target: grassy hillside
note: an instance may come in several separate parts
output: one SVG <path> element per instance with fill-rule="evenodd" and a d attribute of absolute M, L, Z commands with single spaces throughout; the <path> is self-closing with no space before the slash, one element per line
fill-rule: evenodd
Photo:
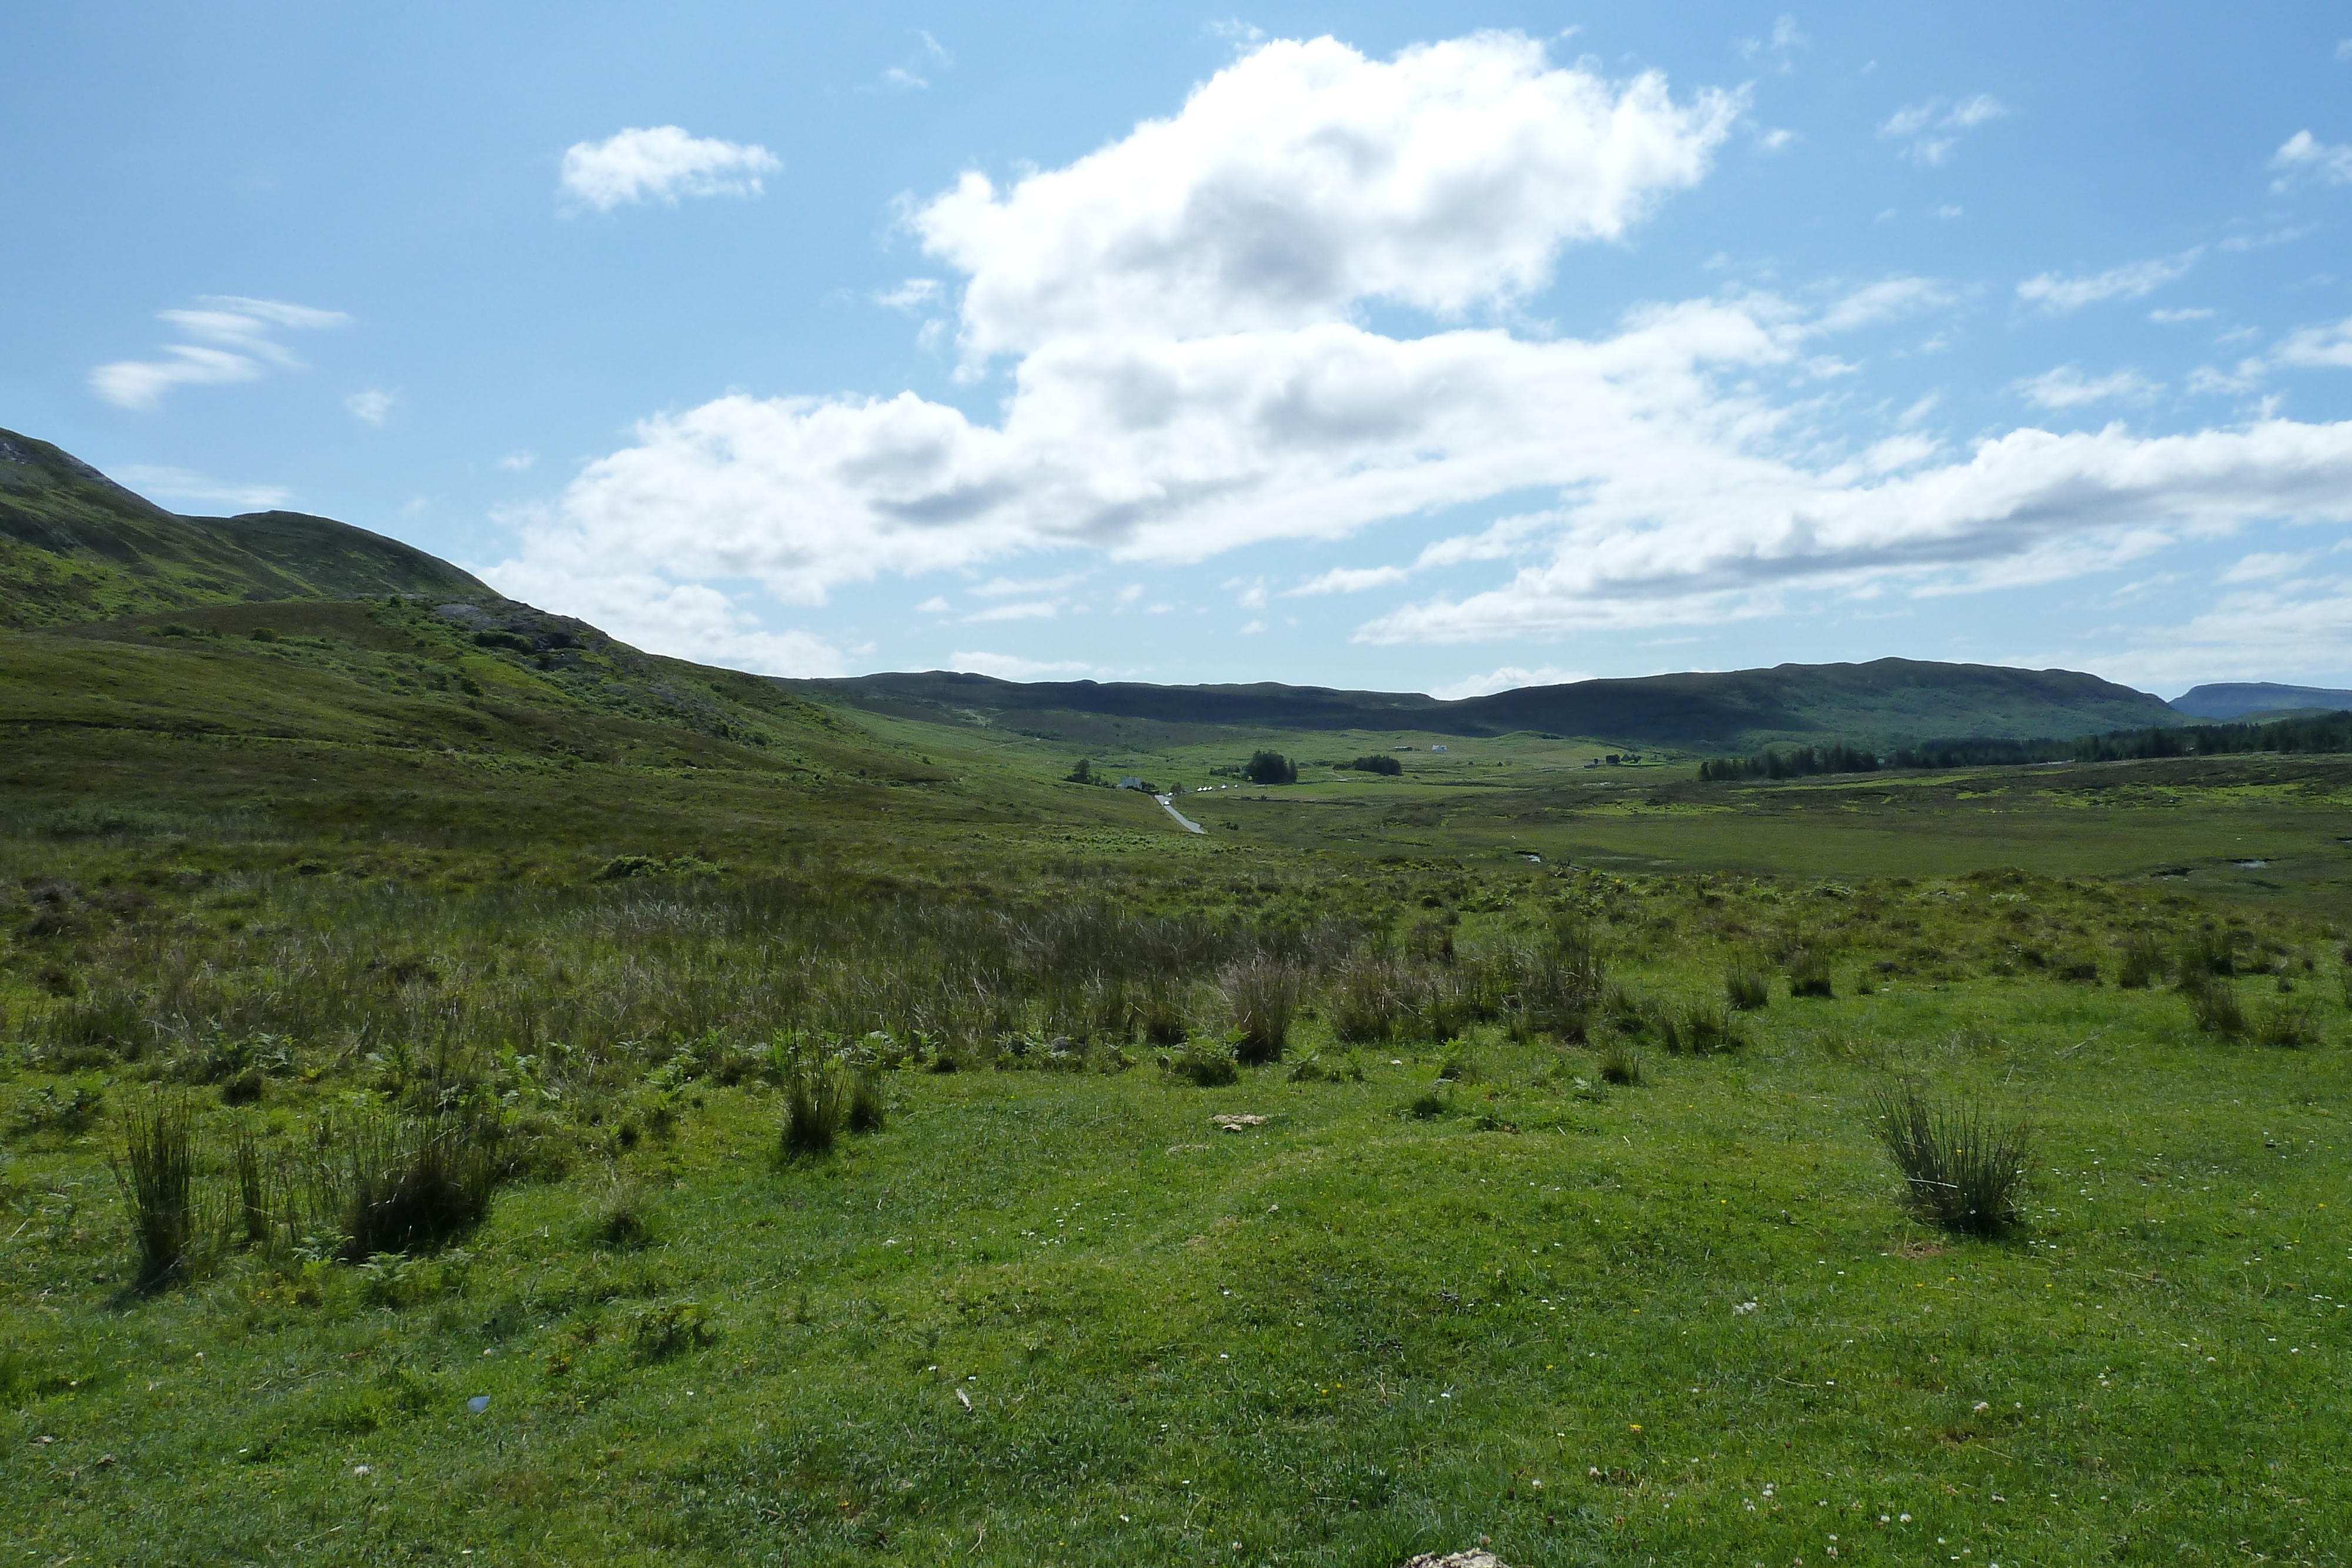
<path fill-rule="evenodd" d="M 0 429 L 0 626 L 21 628 L 83 622 L 192 605 L 304 599 L 339 600 L 400 592 L 486 597 L 490 591 L 467 574 L 405 544 L 329 519 L 278 511 L 223 518 L 184 517 L 161 509 L 49 444 Z"/>
<path fill-rule="evenodd" d="M 1513 732 L 1697 751 L 1738 751 L 1772 741 L 1833 737 L 1865 746 L 1939 737 L 2066 737 L 2182 721 L 2161 699 L 2083 674 L 1885 659 L 1864 664 L 1795 665 L 1724 674 L 1704 673 L 1589 681 L 1444 702 L 1421 695 L 1278 685 L 1160 686 L 1129 683 L 1019 683 L 940 672 L 791 683 L 809 695 L 893 716 L 1004 728 L 1087 746 L 1177 746 L 1257 730 L 1391 732 L 1488 737 Z"/>

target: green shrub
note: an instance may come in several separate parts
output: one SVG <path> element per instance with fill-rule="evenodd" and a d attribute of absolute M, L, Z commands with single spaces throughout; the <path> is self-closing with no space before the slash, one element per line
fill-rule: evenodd
<path fill-rule="evenodd" d="M 488 629 L 475 632 L 472 640 L 475 645 L 483 648 L 528 654 L 536 652 L 536 645 L 530 637 L 509 631 L 493 629 Z"/>
<path fill-rule="evenodd" d="M 677 1301 L 647 1306 L 637 1312 L 629 1327 L 632 1348 L 638 1360 L 649 1363 L 667 1359 L 688 1350 L 709 1344 L 714 1336 L 705 1310 L 693 1301 Z"/>
<path fill-rule="evenodd" d="M 1278 752 L 1262 749 L 1254 753 L 1243 770 L 1243 776 L 1250 782 L 1263 786 L 1296 784 L 1297 776 L 1296 764 Z"/>
<path fill-rule="evenodd" d="M 257 643 L 273 643 L 279 640 L 279 634 L 267 625 L 254 628 L 249 634 L 250 640 Z"/>
<path fill-rule="evenodd" d="M 649 1197 L 642 1186 L 615 1179 L 594 1208 L 588 1228 L 589 1239 L 596 1244 L 623 1250 L 636 1250 L 649 1244 L 655 1235 Z"/>
<path fill-rule="evenodd" d="M 1404 1113 L 1418 1120 L 1433 1120 L 1448 1114 L 1452 1109 L 1452 1102 L 1444 1092 L 1433 1086 L 1421 1092 L 1404 1107 Z"/>
<path fill-rule="evenodd" d="M 1639 1058 L 1630 1046 L 1621 1041 L 1612 1043 L 1601 1051 L 1599 1065 L 1600 1075 L 1608 1083 L 1626 1086 L 1640 1084 L 1643 1076 Z"/>
<path fill-rule="evenodd" d="M 1475 1085 L 1483 1081 L 1485 1075 L 1482 1064 L 1476 1056 L 1469 1051 L 1459 1039 L 1445 1041 L 1446 1057 L 1436 1074 L 1439 1080 L 1466 1086 Z"/>
<path fill-rule="evenodd" d="M 1238 1065 L 1232 1050 L 1222 1042 L 1204 1039 L 1196 1039 L 1187 1043 L 1183 1051 L 1165 1060 L 1168 1071 L 1200 1087 L 1215 1087 L 1232 1084 L 1239 1080 Z"/>
<path fill-rule="evenodd" d="M 1244 1064 L 1260 1065 L 1279 1061 L 1286 1049 L 1292 1020 L 1299 1001 L 1299 979 L 1297 970 L 1288 965 L 1259 957 L 1226 970 L 1223 985 L 1237 1038 L 1235 1042 L 1237 1058 Z"/>
<path fill-rule="evenodd" d="M 1338 765 L 1339 769 L 1359 771 L 1391 777 L 1401 776 L 1403 771 L 1402 764 L 1396 758 L 1387 755 L 1367 755 Z"/>
<path fill-rule="evenodd" d="M 1731 1008 L 1740 1010 L 1754 1010 L 1768 1007 L 1769 999 L 1769 976 L 1761 967 L 1749 960 L 1734 961 L 1727 969 L 1724 981 L 1727 1000 Z"/>
<path fill-rule="evenodd" d="M 130 1209 L 138 1260 L 135 1285 L 142 1291 L 155 1291 L 186 1277 L 194 1237 L 193 1117 L 184 1097 L 156 1092 L 124 1108 L 121 1141 L 112 1157 L 113 1175 Z"/>
<path fill-rule="evenodd" d="M 1916 1209 L 1949 1231 L 1981 1236 L 2000 1235 L 2018 1222 L 2030 1151 L 2030 1131 L 2022 1122 L 1995 1124 L 1979 1105 L 1931 1103 L 1913 1085 L 1882 1093 L 1873 1107 L 1874 1130 L 1906 1181 L 1906 1198 Z"/>
<path fill-rule="evenodd" d="M 2204 979 L 2231 977 L 2238 972 L 2237 956 L 2238 935 L 2228 927 L 2204 927 L 2189 935 L 2180 945 L 2174 966 L 2178 985 L 2184 990 L 2198 987 Z"/>

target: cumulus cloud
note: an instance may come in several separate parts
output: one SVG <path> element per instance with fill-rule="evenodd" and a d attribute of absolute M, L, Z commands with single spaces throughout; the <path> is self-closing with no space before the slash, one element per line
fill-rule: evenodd
<path fill-rule="evenodd" d="M 1545 282 L 1563 245 L 1619 238 L 1662 197 L 1698 181 L 1740 107 L 1733 96 L 1712 91 L 1678 104 L 1655 73 L 1615 84 L 1585 69 L 1551 68 L 1539 43 L 1516 35 L 1488 34 L 1408 49 L 1391 62 L 1373 61 L 1330 39 L 1268 44 L 1204 83 L 1173 119 L 1153 121 L 1068 167 L 1033 173 L 1004 191 L 976 171 L 910 215 L 927 250 L 968 274 L 961 339 L 968 354 L 1029 353 L 1080 335 L 1193 339 L 1247 331 L 1296 330 L 1333 321 L 1360 301 L 1381 300 L 1451 318 L 1521 298 Z"/>
<path fill-rule="evenodd" d="M 502 470 L 511 472 L 524 472 L 531 468 L 537 461 L 537 454 L 528 449 L 518 449 L 500 457 L 497 465 Z"/>
<path fill-rule="evenodd" d="M 2299 178 L 2309 177 L 2331 184 L 2352 184 L 2352 144 L 2332 145 L 2321 142 L 2307 130 L 2297 132 L 2277 150 L 2269 166 L 2280 174 L 2273 188 L 2282 193 L 2292 187 Z"/>
<path fill-rule="evenodd" d="M 1826 423 L 1821 381 L 1851 371 L 1830 340 L 1955 303 L 1933 279 L 1889 278 L 1808 304 L 1752 291 L 1646 307 L 1591 339 L 1517 331 L 1515 307 L 1549 282 L 1563 246 L 1619 241 L 1656 204 L 1700 178 L 1738 118 L 1737 99 L 1555 65 L 1528 38 L 1492 33 L 1370 60 L 1330 40 L 1263 45 L 1199 88 L 1181 109 L 1071 164 L 997 186 L 977 172 L 902 214 L 924 248 L 958 277 L 956 323 L 966 370 L 1006 374 L 992 422 L 918 396 L 730 396 L 650 417 L 544 508 L 519 516 L 515 558 L 488 573 L 499 585 L 625 579 L 624 600 L 665 603 L 674 583 L 727 582 L 795 605 L 882 574 L 970 573 L 1030 557 L 1189 563 L 1275 539 L 1344 540 L 1372 524 L 1536 491 L 1556 502 L 1429 545 L 1412 563 L 1339 568 L 1291 592 L 1393 585 L 1418 570 L 1506 561 L 1514 577 L 1488 591 L 1403 605 L 1359 630 L 1367 641 L 1448 643 L 1769 614 L 1801 591 L 1948 593 L 2091 572 L 2259 517 L 2340 521 L 2352 512 L 2352 425 L 2276 421 L 2178 436 L 2021 430 L 1956 455 L 1916 430 L 1847 440 Z M 2020 294 L 2055 310 L 2150 290 L 2193 253 L 2088 279 L 2032 279 Z M 1060 601 L 1033 588 L 984 615 L 1042 615 Z M 2000 107 L 1971 99 L 1921 122 L 1981 123 Z M 744 633 L 736 601 L 721 599 L 709 638 Z"/>
<path fill-rule="evenodd" d="M 676 582 L 654 569 L 548 551 L 532 559 L 467 568 L 508 596 L 555 607 L 591 622 L 626 643 L 664 653 L 754 673 L 803 677 L 835 676 L 848 673 L 843 652 L 813 633 L 796 630 L 769 631 L 731 595 L 704 582 Z"/>
<path fill-rule="evenodd" d="M 226 296 L 205 296 L 196 308 L 159 310 L 157 318 L 196 341 L 164 344 L 162 360 L 117 361 L 94 368 L 89 383 L 100 397 L 121 407 L 142 411 L 157 408 L 165 393 L 176 386 L 234 383 L 258 380 L 274 369 L 301 369 L 302 361 L 276 337 L 282 330 L 313 330 L 348 326 L 352 319 L 346 314 L 279 301 Z"/>
<path fill-rule="evenodd" d="M 1445 700 L 1456 700 L 1525 687 L 1570 684 L 1595 678 L 1588 673 L 1549 666 L 1536 667 L 1505 666 L 1486 674 L 1470 676 L 1451 684 L 1433 688 L 1428 695 Z"/>
<path fill-rule="evenodd" d="M 1901 155 L 1925 167 L 1939 167 L 1947 162 L 1962 134 L 2009 113 L 2008 108 L 1990 94 L 1979 93 L 1956 101 L 1938 97 L 1897 110 L 1880 128 L 1880 137 L 1901 143 Z"/>
<path fill-rule="evenodd" d="M 2075 365 L 2067 364 L 2015 383 L 2013 389 L 2032 402 L 2046 409 L 2062 410 L 2109 400 L 2143 401 L 2161 390 L 2161 385 L 2128 369 L 2098 378 L 2085 379 Z"/>
<path fill-rule="evenodd" d="M 580 141 L 565 151 L 561 167 L 560 188 L 569 204 L 606 212 L 618 205 L 655 201 L 676 204 L 681 196 L 756 196 L 764 193 L 761 176 L 780 171 L 782 162 L 761 145 L 692 137 L 680 127 L 670 125 L 646 129 L 627 128 L 601 142 Z"/>
<path fill-rule="evenodd" d="M 2018 297 L 2052 313 L 2065 313 L 2107 300 L 2141 298 L 2189 273 L 2201 253 L 2201 247 L 2192 247 L 2175 256 L 2130 263 L 2087 277 L 2067 277 L 2047 273 L 2021 281 L 2015 287 Z"/>
<path fill-rule="evenodd" d="M 176 500 L 218 502 L 251 509 L 269 509 L 282 507 L 290 497 L 290 492 L 282 486 L 224 482 L 190 470 L 169 466 L 133 465 L 113 469 L 113 476 L 123 486 L 143 496 L 166 497 Z"/>

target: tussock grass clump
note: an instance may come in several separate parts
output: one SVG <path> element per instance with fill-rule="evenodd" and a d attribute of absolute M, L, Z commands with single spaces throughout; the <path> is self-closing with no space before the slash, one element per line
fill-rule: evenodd
<path fill-rule="evenodd" d="M 2231 977 L 2239 971 L 2237 957 L 2238 935 L 2231 929 L 2217 926 L 2200 929 L 2189 934 L 2180 945 L 2174 964 L 2179 988 L 2187 990 L 2197 987 L 2205 979 Z"/>
<path fill-rule="evenodd" d="M 2125 989 L 2145 989 L 2161 982 L 2167 976 L 2168 967 L 2161 945 L 2153 934 L 2142 932 L 2130 935 L 2121 945 L 2116 984 Z"/>
<path fill-rule="evenodd" d="M 1326 1009 L 1335 1036 L 1343 1042 L 1353 1044 L 1383 1043 L 1396 1037 L 1409 1014 L 1393 966 L 1375 958 L 1360 956 L 1342 966 L 1330 980 Z"/>
<path fill-rule="evenodd" d="M 1286 964 L 1260 958 L 1227 968 L 1222 981 L 1236 1035 L 1236 1055 L 1243 1063 L 1255 1066 L 1280 1061 L 1286 1051 L 1294 1017 L 1299 1002 L 1300 987 L 1297 970 Z"/>
<path fill-rule="evenodd" d="M 1787 961 L 1787 970 L 1791 998 L 1832 998 L 1834 995 L 1831 968 L 1827 956 L 1811 946 L 1801 946 L 1791 951 Z"/>
<path fill-rule="evenodd" d="M 1736 1010 L 1755 1010 L 1768 1007 L 1769 1000 L 1769 978 L 1762 967 L 1749 960 L 1745 959 L 1733 962 L 1725 972 L 1726 1000 Z"/>
<path fill-rule="evenodd" d="M 623 1250 L 637 1250 L 648 1245 L 654 1238 L 653 1209 L 646 1191 L 635 1184 L 615 1180 L 592 1212 L 588 1228 L 589 1239 L 597 1244 Z"/>
<path fill-rule="evenodd" d="M 322 1128 L 322 1151 L 313 1179 L 316 1216 L 341 1234 L 342 1257 L 353 1263 L 382 1253 L 404 1253 L 436 1247 L 477 1225 L 488 1215 L 499 1172 L 497 1124 L 470 1112 L 456 1112 L 430 1118 L 358 1117 Z"/>
<path fill-rule="evenodd" d="M 816 1159 L 830 1155 L 845 1120 L 852 1092 L 839 1066 L 823 1050 L 795 1050 L 792 1054 L 784 1085 L 785 1118 L 781 1147 L 786 1159 Z"/>
<path fill-rule="evenodd" d="M 1599 1062 L 1599 1072 L 1603 1081 L 1609 1083 L 1625 1086 L 1639 1084 L 1643 1079 L 1639 1057 L 1629 1045 L 1618 1041 L 1602 1050 Z"/>
<path fill-rule="evenodd" d="M 2241 1000 L 2233 986 L 2201 978 L 2199 983 L 2184 988 L 2194 1021 L 2200 1031 L 2227 1039 L 2241 1039 L 2248 1033 L 2249 1021 Z"/>
<path fill-rule="evenodd" d="M 1168 975 L 1156 973 L 1148 976 L 1139 989 L 1134 1002 L 1137 1027 L 1145 1043 L 1165 1046 L 1184 1042 L 1191 1031 L 1184 985 L 1181 980 Z"/>
<path fill-rule="evenodd" d="M 122 1140 L 113 1157 L 113 1175 L 130 1208 L 138 1259 L 136 1286 L 142 1291 L 156 1291 L 185 1277 L 195 1235 L 194 1132 L 192 1113 L 184 1098 L 158 1093 L 127 1106 L 122 1114 Z"/>
<path fill-rule="evenodd" d="M 232 1130 L 230 1145 L 231 1166 L 236 1188 L 236 1212 L 233 1218 L 244 1246 L 249 1249 L 267 1249 L 272 1238 L 271 1190 L 272 1172 L 266 1166 L 260 1140 L 250 1123 L 241 1118 Z"/>
<path fill-rule="evenodd" d="M 2315 1009 L 2306 1001 L 2278 1000 L 2264 1006 L 2254 1026 L 2254 1037 L 2261 1044 L 2294 1049 L 2315 1046 L 2321 1042 L 2321 1032 Z"/>
<path fill-rule="evenodd" d="M 869 1063 L 857 1069 L 850 1088 L 850 1100 L 846 1120 L 850 1132 L 856 1134 L 879 1133 L 886 1129 L 887 1116 L 881 1071 L 878 1066 Z M 1083 1051 L 1076 1053 L 1079 1063 L 1083 1066 Z"/>
<path fill-rule="evenodd" d="M 1403 1113 L 1416 1120 L 1433 1120 L 1445 1115 L 1452 1110 L 1452 1102 L 1446 1094 L 1434 1086 L 1422 1092 L 1405 1105 Z"/>
<path fill-rule="evenodd" d="M 1991 1237 L 2003 1233 L 2019 1222 L 2030 1146 L 2030 1129 L 2021 1122 L 1995 1124 L 1979 1105 L 1930 1102 L 1914 1085 L 1885 1092 L 1873 1107 L 1874 1129 L 1906 1179 L 1908 1202 L 1927 1218 L 1954 1233 Z"/>
<path fill-rule="evenodd" d="M 1701 1056 L 1726 1053 L 1744 1049 L 1748 1040 L 1739 1026 L 1721 1009 L 1696 1004 L 1682 1010 L 1661 1006 L 1654 1010 L 1654 1019 L 1660 1042 L 1670 1054 Z"/>

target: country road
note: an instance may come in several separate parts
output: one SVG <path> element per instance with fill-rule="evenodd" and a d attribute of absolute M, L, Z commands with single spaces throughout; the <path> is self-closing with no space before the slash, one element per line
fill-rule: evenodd
<path fill-rule="evenodd" d="M 1154 797 L 1162 807 L 1179 823 L 1195 834 L 1205 834 L 1206 830 L 1200 824 L 1190 820 L 1177 810 L 1172 802 L 1172 795 L 1159 795 Z"/>

